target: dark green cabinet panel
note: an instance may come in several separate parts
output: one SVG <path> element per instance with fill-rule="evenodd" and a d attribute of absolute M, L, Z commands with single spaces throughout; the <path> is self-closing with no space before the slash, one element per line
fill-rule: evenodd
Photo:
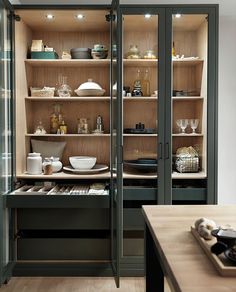
<path fill-rule="evenodd" d="M 71 230 L 76 229 L 89 230 L 93 230 L 110 229 L 110 218 L 109 209 L 17 209 L 17 224 L 18 230 L 24 229 L 45 230 L 61 230 L 65 229 Z"/>

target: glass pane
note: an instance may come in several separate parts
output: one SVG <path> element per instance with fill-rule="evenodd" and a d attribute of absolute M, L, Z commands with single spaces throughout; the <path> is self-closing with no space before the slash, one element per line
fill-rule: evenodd
<path fill-rule="evenodd" d="M 118 162 L 117 155 L 117 128 L 118 124 L 117 117 L 118 119 L 117 96 L 117 16 L 116 11 L 113 11 L 112 30 L 111 54 L 112 60 L 111 85 L 111 119 L 112 119 L 111 124 L 111 131 L 112 135 L 111 146 L 111 174 L 112 178 L 111 180 L 112 202 L 112 263 L 114 272 L 116 279 L 116 283 L 119 287 L 119 265 L 118 267 L 119 259 L 119 250 L 118 246 L 119 234 L 119 228 L 120 228 L 118 220 L 119 205 L 118 200 L 117 193 L 118 195 L 117 188 L 117 171 L 118 167 L 117 162 Z"/>
<path fill-rule="evenodd" d="M 156 204 L 157 200 L 157 166 L 158 124 L 158 41 L 158 15 L 144 14 L 135 15 L 123 15 L 123 157 L 124 161 L 123 168 L 123 224 L 124 228 L 123 239 L 123 256 L 138 256 L 143 255 L 143 235 L 139 211 L 141 217 L 141 206 L 147 204 Z M 151 194 L 147 201 L 143 194 Z"/>
<path fill-rule="evenodd" d="M 0 171 L 1 175 L 0 182 L 0 190 L 1 200 L 3 199 L 2 195 L 7 193 L 11 190 L 12 180 L 12 146 L 11 137 L 12 133 L 11 131 L 12 127 L 11 118 L 12 111 L 11 104 L 11 93 L 12 95 L 11 86 L 11 42 L 10 23 L 9 12 L 1 7 L 0 8 L 0 55 L 1 59 L 0 66 L 0 99 L 1 97 L 0 106 L 0 131 L 1 135 L 0 146 Z M 6 209 L 3 208 L 0 221 L 3 222 L 3 226 L 1 226 L 3 242 L 1 244 L 1 250 L 2 266 L 5 266 L 9 260 L 8 251 L 8 241 L 9 237 L 8 222 L 8 213 Z"/>
<path fill-rule="evenodd" d="M 172 136 L 173 172 L 172 176 L 173 180 L 173 188 L 180 187 L 200 187 L 204 186 L 207 172 L 207 101 L 207 65 L 208 43 L 208 26 L 207 15 L 203 14 L 199 15 L 195 14 L 177 14 L 173 16 L 172 69 L 173 83 L 172 112 Z M 186 200 L 192 200 L 190 195 Z"/>

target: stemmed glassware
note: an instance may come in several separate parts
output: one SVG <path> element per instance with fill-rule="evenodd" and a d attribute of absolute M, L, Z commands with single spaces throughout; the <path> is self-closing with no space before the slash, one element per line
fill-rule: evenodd
<path fill-rule="evenodd" d="M 181 129 L 181 133 L 184 134 L 185 134 L 185 130 L 187 127 L 189 123 L 188 119 L 180 119 L 176 120 L 176 122 L 177 126 Z"/>
<path fill-rule="evenodd" d="M 192 129 L 192 133 L 195 134 L 196 134 L 196 130 L 199 124 L 199 119 L 191 119 L 190 121 L 190 125 Z"/>

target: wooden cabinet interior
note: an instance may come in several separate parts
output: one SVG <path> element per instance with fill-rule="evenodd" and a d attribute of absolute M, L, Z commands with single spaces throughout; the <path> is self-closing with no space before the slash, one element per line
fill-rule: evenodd
<path fill-rule="evenodd" d="M 62 159 L 63 165 L 69 165 L 69 156 L 80 155 L 97 156 L 97 162 L 109 165 L 110 149 L 109 129 L 110 121 L 110 112 L 109 97 L 110 93 L 109 66 L 110 63 L 109 58 L 104 60 L 61 60 L 62 51 L 70 52 L 70 49 L 80 47 L 91 48 L 96 44 L 102 44 L 109 48 L 110 36 L 110 24 L 106 20 L 106 15 L 110 11 L 102 10 L 89 10 L 81 11 L 85 18 L 81 20 L 76 19 L 77 10 L 70 10 L 62 11 L 58 10 L 50 11 L 55 17 L 52 21 L 46 20 L 46 10 L 20 10 L 16 12 L 21 16 L 21 21 L 16 23 L 16 103 L 16 121 L 17 125 L 16 134 L 16 143 L 17 147 L 16 160 L 16 171 L 19 176 L 26 171 L 26 157 L 28 152 L 32 151 L 30 145 L 31 135 L 36 139 L 50 141 L 66 141 L 66 147 Z M 35 100 L 28 98 L 30 95 L 30 87 L 42 87 L 46 86 L 58 88 L 58 81 L 59 73 L 67 77 L 67 83 L 72 89 L 73 102 L 64 98 L 60 100 L 59 98 L 54 100 L 39 98 Z M 27 59 L 32 39 L 42 39 L 44 44 L 50 47 L 53 47 L 59 56 L 60 60 L 37 60 Z M 61 109 L 66 123 L 68 127 L 68 135 L 64 135 L 60 136 L 50 135 L 50 116 L 53 111 L 53 105 L 57 103 L 61 105 Z M 90 78 L 105 90 L 104 98 L 83 97 L 77 98 L 74 90 L 78 88 L 80 84 L 85 82 Z M 96 117 L 99 115 L 103 116 L 105 135 L 77 135 L 78 118 L 88 118 L 90 131 L 94 130 L 96 126 Z M 36 125 L 41 121 L 48 135 L 42 136 L 33 135 Z M 21 142 L 25 139 L 25 143 Z"/>

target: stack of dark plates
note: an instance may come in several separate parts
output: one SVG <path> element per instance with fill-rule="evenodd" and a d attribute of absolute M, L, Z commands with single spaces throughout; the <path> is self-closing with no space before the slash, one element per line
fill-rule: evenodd
<path fill-rule="evenodd" d="M 138 158 L 140 159 L 132 160 L 126 160 L 124 161 L 124 165 L 135 170 L 137 170 L 143 172 L 156 172 L 157 170 L 157 159 L 149 158 Z"/>
<path fill-rule="evenodd" d="M 146 128 L 142 129 L 136 128 L 125 128 L 124 131 L 124 133 L 131 134 L 153 134 L 155 133 L 155 129 L 151 128 Z"/>

